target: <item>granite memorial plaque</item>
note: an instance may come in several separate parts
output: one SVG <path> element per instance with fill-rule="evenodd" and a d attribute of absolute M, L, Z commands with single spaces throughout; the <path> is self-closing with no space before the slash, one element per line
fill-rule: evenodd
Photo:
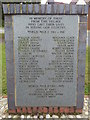
<path fill-rule="evenodd" d="M 25 15 L 19 15 L 15 16 L 14 14 L 13 19 L 14 38 L 15 66 L 15 77 L 16 75 L 15 84 L 15 105 L 18 106 L 76 106 L 77 94 L 77 63 L 78 41 L 78 15 Z"/>

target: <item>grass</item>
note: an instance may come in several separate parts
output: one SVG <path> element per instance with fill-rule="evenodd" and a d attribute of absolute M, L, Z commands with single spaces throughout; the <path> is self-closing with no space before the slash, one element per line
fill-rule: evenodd
<path fill-rule="evenodd" d="M 6 75 L 6 61 L 5 48 L 5 43 L 2 43 L 2 92 L 5 96 L 7 93 L 7 88 Z"/>
<path fill-rule="evenodd" d="M 88 64 L 89 66 L 88 61 L 88 54 L 90 53 L 89 50 L 90 47 L 87 47 L 86 52 L 86 63 L 85 76 L 85 94 L 88 95 L 89 93 L 89 91 L 88 91 L 90 87 L 90 84 L 88 80 L 88 66 L 89 68 Z"/>
<path fill-rule="evenodd" d="M 1 53 L 1 51 L 0 51 L 0 56 L 1 56 L 1 54 L 2 54 L 2 94 L 5 95 L 7 94 L 7 85 L 6 84 L 8 83 L 6 82 L 6 57 L 5 57 L 5 42 L 0 43 L 0 49 L 2 47 L 2 53 Z M 85 95 L 89 95 L 90 94 L 90 77 L 89 77 L 90 76 L 90 64 L 89 63 L 90 63 L 90 56 L 89 55 L 90 54 L 90 47 L 87 47 L 87 49 L 86 49 L 86 70 L 85 70 Z M 4 34 L 2 36 L 3 37 L 3 41 L 4 41 Z M 0 64 L 0 69 L 1 69 L 1 64 Z M 1 36 L 1 35 L 0 35 Z M 89 79 L 88 78 L 89 78 Z M 88 81 L 89 80 L 89 81 Z"/>
<path fill-rule="evenodd" d="M 0 57 L 2 55 L 2 58 L 0 59 L 2 61 L 2 66 L 0 65 L 0 69 L 2 69 L 2 77 L 1 78 L 2 79 L 2 95 L 6 95 L 7 94 L 7 81 L 6 81 L 6 55 L 5 55 L 5 42 L 4 42 L 4 34 L 2 34 L 2 42 L 0 43 L 0 48 L 2 48 L 0 50 L 2 49 L 2 51 L 0 51 Z M 1 35 L 0 35 L 0 38 L 1 38 Z M 2 59 L 2 60 L 1 59 Z"/>
<path fill-rule="evenodd" d="M 3 33 L 1 34 L 0 35 L 0 40 L 2 37 L 2 41 L 4 41 L 4 33 Z"/>

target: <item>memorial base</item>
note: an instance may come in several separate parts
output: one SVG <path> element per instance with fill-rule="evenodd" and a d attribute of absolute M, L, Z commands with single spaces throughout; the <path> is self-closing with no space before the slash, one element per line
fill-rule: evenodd
<path fill-rule="evenodd" d="M 67 114 L 75 114 L 73 113 L 81 114 L 82 113 L 82 109 L 78 109 L 74 107 L 18 107 L 14 110 L 15 109 L 11 110 L 10 108 L 9 113 L 10 114 L 33 114 L 31 115 L 35 114 L 33 115 L 40 114 L 51 114 L 49 115 L 56 114 L 64 114 L 62 113 Z"/>

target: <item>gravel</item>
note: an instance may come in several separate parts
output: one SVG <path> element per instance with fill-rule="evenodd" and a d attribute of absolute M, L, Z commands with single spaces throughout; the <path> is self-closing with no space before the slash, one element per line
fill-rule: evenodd
<path fill-rule="evenodd" d="M 0 99 L 0 107 L 1 105 L 0 109 L 1 113 L 0 111 L 0 119 L 5 118 L 20 118 L 25 119 L 23 118 L 31 119 L 29 118 L 38 119 L 38 116 L 36 115 L 32 116 L 28 114 L 29 115 L 9 115 L 6 111 L 8 110 L 7 99 L 8 98 L 4 98 Z M 56 115 L 52 115 L 52 117 L 48 114 L 44 115 L 46 116 L 40 115 L 39 116 L 40 119 L 48 118 L 46 119 L 53 118 L 89 118 L 90 116 L 88 114 L 88 104 L 89 98 L 84 98 L 84 105 L 82 114 L 76 115 L 73 114 L 71 115 L 72 114 L 68 115 L 63 114 L 60 116 Z"/>

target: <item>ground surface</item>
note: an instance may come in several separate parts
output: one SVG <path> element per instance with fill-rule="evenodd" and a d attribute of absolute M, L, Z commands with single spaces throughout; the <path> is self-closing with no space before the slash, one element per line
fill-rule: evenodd
<path fill-rule="evenodd" d="M 32 118 L 44 118 L 42 117 L 48 118 L 85 118 L 89 119 L 90 117 L 88 113 L 90 113 L 90 105 L 89 107 L 90 103 L 89 104 L 90 101 L 88 97 L 85 97 L 84 100 L 84 105 L 82 114 L 74 115 L 67 115 L 63 114 L 59 116 L 55 115 L 52 115 L 52 117 L 49 116 L 51 115 L 47 114 L 45 116 L 41 115 L 37 115 L 31 116 L 30 114 L 28 115 L 12 115 L 8 114 L 8 107 L 7 102 L 7 98 L 1 98 L 0 101 L 0 108 L 1 110 L 0 115 L 0 119 L 3 118 L 29 118 L 27 119 Z"/>

